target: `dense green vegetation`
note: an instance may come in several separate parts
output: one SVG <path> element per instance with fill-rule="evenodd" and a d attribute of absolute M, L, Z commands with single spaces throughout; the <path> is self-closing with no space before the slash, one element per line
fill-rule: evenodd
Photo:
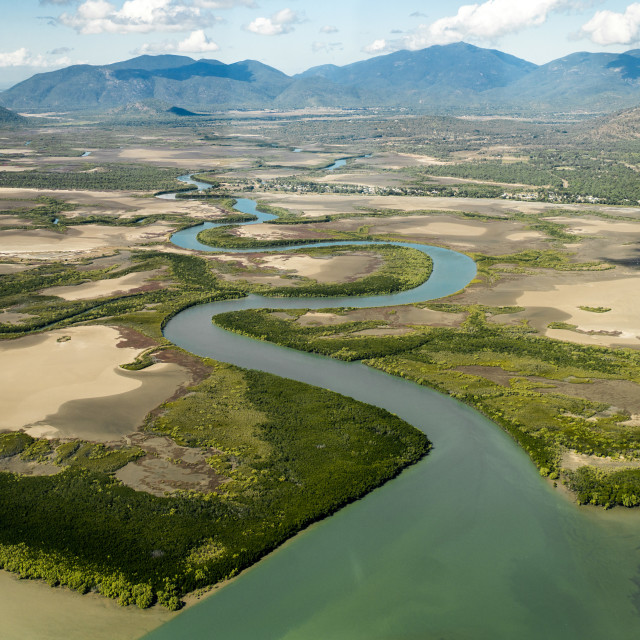
<path fill-rule="evenodd" d="M 577 494 L 578 500 L 581 504 L 591 504 L 609 507 L 616 505 L 622 505 L 628 507 L 640 506 L 640 469 L 626 469 L 614 471 L 607 471 L 588 466 L 583 466 L 572 472 L 566 472 L 569 487 Z"/>
<path fill-rule="evenodd" d="M 301 325 L 295 321 L 305 311 L 241 311 L 214 316 L 214 322 L 228 329 L 286 346 L 348 360 L 365 359 L 366 364 L 439 390 L 475 407 L 509 432 L 529 454 L 544 476 L 558 478 L 561 473 L 561 452 L 567 448 L 588 455 L 636 458 L 640 454 L 640 436 L 635 428 L 622 425 L 630 416 L 609 409 L 609 403 L 591 401 L 580 396 L 579 386 L 574 393 L 566 389 L 566 382 L 589 384 L 596 380 L 626 380 L 640 382 L 640 354 L 635 351 L 584 346 L 538 337 L 527 325 L 503 326 L 486 321 L 496 310 L 480 307 L 463 308 L 445 304 L 445 311 L 466 311 L 468 317 L 459 328 L 424 327 L 402 336 L 362 336 L 359 331 L 386 326 L 384 321 L 351 322 L 317 327 Z M 598 504 L 630 504 L 640 492 L 618 482 Z M 594 478 L 608 478 L 605 471 L 590 477 L 591 494 L 577 489 L 580 500 L 592 501 L 599 490 Z M 564 473 L 572 489 L 578 487 L 576 474 Z M 622 471 L 615 477 L 626 477 Z"/>
<path fill-rule="evenodd" d="M 31 170 L 15 172 L 0 171 L 0 187 L 51 189 L 94 190 L 128 190 L 149 191 L 176 190 L 184 188 L 184 184 L 177 181 L 177 177 L 183 173 L 180 169 L 162 168 L 151 166 L 115 164 L 102 164 L 93 171 L 89 171 L 92 167 L 85 165 L 74 170 L 63 171 L 57 170 L 46 171 L 38 170 Z"/>
<path fill-rule="evenodd" d="M 381 321 L 351 322 L 325 326 L 303 326 L 291 321 L 303 314 L 306 310 L 295 311 L 271 310 L 262 309 L 221 313 L 213 317 L 214 324 L 226 329 L 257 339 L 269 341 L 287 347 L 334 357 L 348 361 L 400 353 L 423 344 L 428 339 L 423 333 L 415 333 L 405 336 L 380 336 L 358 335 L 358 332 L 378 328 L 387 324 Z M 290 319 L 277 317 L 283 313 L 289 315 Z"/>
<path fill-rule="evenodd" d="M 599 307 L 585 306 L 582 305 L 578 307 L 582 310 L 594 313 L 605 313 L 611 311 L 611 308 L 607 307 L 597 306 Z"/>
<path fill-rule="evenodd" d="M 213 374 L 186 397 L 166 405 L 162 416 L 149 421 L 148 430 L 172 436 L 178 443 L 205 448 L 214 471 L 227 480 L 216 494 L 180 493 L 161 498 L 127 488 L 108 474 L 127 457 L 133 460 L 139 451 L 106 453 L 100 445 L 67 442 L 56 449 L 56 461 L 69 467 L 54 476 L 30 477 L 0 473 L 0 566 L 26 577 L 40 577 L 52 584 L 65 584 L 81 592 L 96 588 L 103 595 L 146 608 L 156 601 L 172 610 L 180 607 L 180 595 L 233 576 L 309 524 L 367 493 L 425 455 L 431 445 L 423 434 L 387 412 L 325 390 L 266 374 L 209 362 Z M 1 451 L 16 450 L 19 434 L 0 440 Z"/>
<path fill-rule="evenodd" d="M 581 202 L 590 199 L 609 204 L 637 204 L 640 200 L 640 184 L 637 167 L 632 166 L 624 159 L 603 151 L 545 149 L 531 152 L 528 156 L 517 161 L 489 160 L 443 165 L 433 165 L 415 172 L 416 176 L 423 176 L 428 180 L 429 176 L 443 176 L 531 186 L 544 189 L 536 190 L 538 199 L 568 202 Z"/>

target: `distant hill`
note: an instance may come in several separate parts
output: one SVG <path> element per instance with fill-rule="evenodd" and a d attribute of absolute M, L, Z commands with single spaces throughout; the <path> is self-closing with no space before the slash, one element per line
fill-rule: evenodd
<path fill-rule="evenodd" d="M 620 54 L 598 53 L 577 53 L 540 66 L 493 49 L 485 49 L 462 42 L 415 51 L 400 51 L 343 66 L 323 65 L 292 77 L 252 59 L 230 64 L 208 59 L 197 60 L 177 55 L 141 56 L 125 61 L 103 66 L 77 65 L 31 77 L 0 94 L 0 103 L 11 109 L 34 110 L 129 109 L 128 105 L 147 105 L 154 101 L 166 105 L 164 112 L 173 105 L 193 113 L 234 108 L 286 108 L 315 106 L 354 107 L 377 106 L 464 110 L 471 108 L 490 111 L 529 110 L 551 111 L 588 109 L 609 112 L 640 104 L 640 49 Z"/>
<path fill-rule="evenodd" d="M 583 130 L 586 130 L 588 137 L 603 140 L 621 140 L 640 139 L 640 106 L 632 109 L 627 110 L 603 117 L 584 125 Z"/>
<path fill-rule="evenodd" d="M 105 109 L 144 102 L 153 99 L 172 104 L 180 103 L 190 107 L 205 105 L 236 106 L 255 106 L 272 100 L 290 84 L 290 78 L 281 72 L 255 61 L 246 61 L 227 65 L 215 60 L 196 60 L 181 56 L 143 56 L 127 61 L 106 66 L 76 65 L 46 73 L 37 74 L 0 94 L 0 102 L 10 108 L 31 109 Z"/>
<path fill-rule="evenodd" d="M 538 67 L 501 90 L 490 92 L 486 97 L 493 103 L 527 104 L 543 109 L 571 109 L 582 108 L 595 110 L 608 111 L 634 106 L 640 103 L 640 50 L 635 50 L 620 54 L 598 53 L 575 53 Z"/>
<path fill-rule="evenodd" d="M 311 69 L 299 76 L 303 78 L 320 77 L 340 85 L 354 87 L 380 97 L 382 102 L 396 105 L 400 100 L 413 104 L 458 102 L 465 97 L 473 96 L 494 88 L 508 86 L 536 69 L 536 65 L 495 50 L 483 49 L 462 42 L 444 46 L 434 46 L 418 51 L 401 51 L 340 67 L 328 65 Z"/>
<path fill-rule="evenodd" d="M 24 117 L 10 110 L 0 106 L 0 126 L 12 125 L 23 124 L 27 122 L 27 118 Z"/>

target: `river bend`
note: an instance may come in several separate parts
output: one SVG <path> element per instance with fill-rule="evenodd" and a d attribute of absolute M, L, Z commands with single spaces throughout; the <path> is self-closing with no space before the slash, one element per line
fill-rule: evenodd
<path fill-rule="evenodd" d="M 407 303 L 442 297 L 463 288 L 475 275 L 475 264 L 465 256 L 445 249 L 393 242 L 423 250 L 433 258 L 435 268 L 428 282 L 413 290 L 387 296 L 330 298 L 275 299 L 256 296 L 193 307 L 180 313 L 166 325 L 165 336 L 192 353 L 321 386 L 389 410 L 425 432 L 435 445 L 426 458 L 382 487 L 294 538 L 225 587 L 147 636 L 151 640 L 479 640 L 605 640 L 631 640 L 640 637 L 639 514 L 618 508 L 612 512 L 578 507 L 540 478 L 529 458 L 500 428 L 466 405 L 428 389 L 362 365 L 291 350 L 224 331 L 211 323 L 211 316 L 225 311 L 256 308 L 372 307 Z M 177 233 L 172 239 L 180 247 L 211 251 L 195 238 L 202 226 Z M 240 199 L 237 209 L 255 213 L 254 202 Z M 278 252 L 299 247 L 276 248 Z"/>

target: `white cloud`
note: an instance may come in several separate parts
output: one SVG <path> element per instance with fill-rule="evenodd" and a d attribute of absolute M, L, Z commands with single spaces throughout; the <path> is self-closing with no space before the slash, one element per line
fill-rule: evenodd
<path fill-rule="evenodd" d="M 204 53 L 218 51 L 219 47 L 217 43 L 209 39 L 203 29 L 194 31 L 182 41 L 166 41 L 159 43 L 146 44 L 134 52 L 138 54 L 179 53 Z"/>
<path fill-rule="evenodd" d="M 459 8 L 457 15 L 440 19 L 427 26 L 421 25 L 417 33 L 410 37 L 414 40 L 413 48 L 417 48 L 423 41 L 432 44 L 446 44 L 466 39 L 481 40 L 493 40 L 507 34 L 512 34 L 527 28 L 543 24 L 551 12 L 567 4 L 566 0 L 527 0 L 527 2 L 515 2 L 511 0 L 488 0 L 482 4 L 464 5 Z"/>
<path fill-rule="evenodd" d="M 391 51 L 396 50 L 394 43 L 389 42 L 384 39 L 377 39 L 370 44 L 366 46 L 361 50 L 364 52 L 370 54 L 381 55 L 379 54 L 387 53 Z"/>
<path fill-rule="evenodd" d="M 186 39 L 177 44 L 177 51 L 182 52 L 201 53 L 215 51 L 219 50 L 219 46 L 208 38 L 204 32 L 204 30 L 195 30 Z"/>
<path fill-rule="evenodd" d="M 582 27 L 581 34 L 589 38 L 595 43 L 601 45 L 612 45 L 619 44 L 628 45 L 640 41 L 640 3 L 633 3 L 628 6 L 624 13 L 618 13 L 607 10 L 597 12 L 592 19 Z"/>
<path fill-rule="evenodd" d="M 250 31 L 261 35 L 270 36 L 280 35 L 289 33 L 294 30 L 294 25 L 300 23 L 301 19 L 298 13 L 288 8 L 286 8 L 274 14 L 269 18 L 263 17 L 258 17 L 245 28 Z"/>
<path fill-rule="evenodd" d="M 0 53 L 0 68 L 25 66 L 42 68 L 57 67 L 61 67 L 71 65 L 71 60 L 67 57 L 62 57 L 55 59 L 39 54 L 33 54 L 27 49 L 23 47 L 12 52 Z"/>
<path fill-rule="evenodd" d="M 106 0 L 86 0 L 72 13 L 64 13 L 58 18 L 58 22 L 83 34 L 116 33 L 147 33 L 157 31 L 186 31 L 208 26 L 217 20 L 208 10 L 192 5 L 188 5 L 180 0 L 126 0 L 119 9 L 112 3 Z"/>
<path fill-rule="evenodd" d="M 376 40 L 362 50 L 368 53 L 384 53 L 401 49 L 415 50 L 438 44 L 442 45 L 462 41 L 494 41 L 504 35 L 516 33 L 525 29 L 543 24 L 552 12 L 577 6 L 575 0 L 529 0 L 522 2 L 511 0 L 486 0 L 481 3 L 462 5 L 456 15 L 445 17 L 428 24 L 422 24 L 403 37 L 392 41 Z M 419 12 L 414 12 L 411 16 L 419 16 Z"/>
<path fill-rule="evenodd" d="M 313 53 L 324 52 L 329 53 L 336 50 L 342 49 L 342 42 L 335 42 L 329 43 L 317 41 L 313 41 L 311 46 Z"/>
<path fill-rule="evenodd" d="M 336 26 L 332 25 L 326 25 L 322 27 L 321 26 L 320 32 L 328 34 L 335 33 L 339 31 L 339 30 Z"/>

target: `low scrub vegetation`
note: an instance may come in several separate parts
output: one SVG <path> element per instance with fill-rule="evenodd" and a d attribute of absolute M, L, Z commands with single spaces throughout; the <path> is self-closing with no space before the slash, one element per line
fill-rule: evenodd
<path fill-rule="evenodd" d="M 238 573 L 306 526 L 363 495 L 396 475 L 405 467 L 423 457 L 431 447 L 425 435 L 386 411 L 369 406 L 338 394 L 260 372 L 209 362 L 211 377 L 192 389 L 186 398 L 165 404 L 161 416 L 149 420 L 147 430 L 171 436 L 179 444 L 203 448 L 214 472 L 225 479 L 217 493 L 178 492 L 162 498 L 125 487 L 111 474 L 128 462 L 143 454 L 137 449 L 110 449 L 95 443 L 69 442 L 51 448 L 48 442 L 35 440 L 21 433 L 0 436 L 0 458 L 36 450 L 34 444 L 45 442 L 47 459 L 65 467 L 58 475 L 33 477 L 0 473 L 0 567 L 26 577 L 41 578 L 53 585 L 64 584 L 83 593 L 93 588 L 122 604 L 136 604 L 143 609 L 156 602 L 170 609 L 180 608 L 182 594 L 214 584 Z"/>
<path fill-rule="evenodd" d="M 296 322 L 301 312 L 280 312 L 261 310 L 233 312 L 214 317 L 214 322 L 224 328 L 286 346 L 347 360 L 363 359 L 368 365 L 441 391 L 475 407 L 509 432 L 528 453 L 543 475 L 558 478 L 561 474 L 583 501 L 609 505 L 623 504 L 628 506 L 640 496 L 633 471 L 619 471 L 614 478 L 629 478 L 629 482 L 615 484 L 606 471 L 573 473 L 561 471 L 561 455 L 566 448 L 586 455 L 634 458 L 640 456 L 640 436 L 635 428 L 624 424 L 631 416 L 611 409 L 608 403 L 588 400 L 566 391 L 566 382 L 589 384 L 595 380 L 625 380 L 640 383 L 640 355 L 635 351 L 578 345 L 536 336 L 526 325 L 502 326 L 487 321 L 487 314 L 494 315 L 495 310 L 481 307 L 458 307 L 454 305 L 427 305 L 441 310 L 466 311 L 467 317 L 460 327 L 422 327 L 402 336 L 361 336 L 357 332 L 387 325 L 382 321 L 348 322 L 321 327 L 303 326 Z M 560 384 L 563 391 L 554 391 Z"/>

